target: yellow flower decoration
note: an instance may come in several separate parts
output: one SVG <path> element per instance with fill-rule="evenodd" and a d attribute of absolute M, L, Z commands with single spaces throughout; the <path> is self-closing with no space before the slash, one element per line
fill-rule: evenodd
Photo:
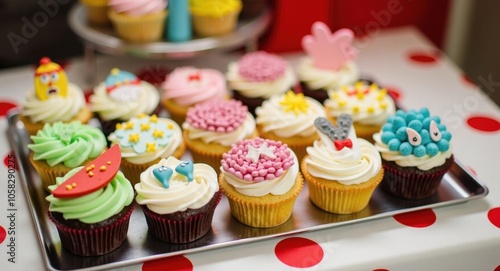
<path fill-rule="evenodd" d="M 159 138 L 163 137 L 164 133 L 164 132 L 158 129 L 155 129 L 153 132 L 153 137 L 155 138 Z"/>
<path fill-rule="evenodd" d="M 144 123 L 140 125 L 141 131 L 148 131 L 150 128 L 150 124 L 148 123 Z"/>
<path fill-rule="evenodd" d="M 302 93 L 295 94 L 293 91 L 288 91 L 280 102 L 279 104 L 282 106 L 284 111 L 288 112 L 292 111 L 295 115 L 299 115 L 301 113 L 306 113 L 309 107 L 309 102 L 307 101 Z"/>
<path fill-rule="evenodd" d="M 139 141 L 140 137 L 138 133 L 133 133 L 135 134 L 130 134 L 129 137 L 129 142 L 133 142 L 137 143 Z"/>
<path fill-rule="evenodd" d="M 147 142 L 146 145 L 146 152 L 155 152 L 156 150 L 156 142 Z"/>
<path fill-rule="evenodd" d="M 134 123 L 130 121 L 128 122 L 126 122 L 124 126 L 125 126 L 124 129 L 126 130 L 135 128 L 134 127 Z"/>
<path fill-rule="evenodd" d="M 154 114 L 150 117 L 149 121 L 155 123 L 159 122 L 158 121 L 158 118 L 156 114 Z"/>

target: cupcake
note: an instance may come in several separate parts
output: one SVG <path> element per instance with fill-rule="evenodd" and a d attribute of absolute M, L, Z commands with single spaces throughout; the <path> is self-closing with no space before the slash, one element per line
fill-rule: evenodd
<path fill-rule="evenodd" d="M 320 138 L 313 146 L 307 148 L 307 154 L 301 163 L 301 170 L 307 183 L 311 202 L 319 208 L 327 212 L 339 214 L 351 214 L 363 210 L 368 204 L 375 189 L 382 180 L 384 173 L 381 163 L 380 155 L 375 147 L 366 140 L 356 137 L 356 133 L 352 125 L 352 118 L 347 114 L 339 116 L 336 127 L 325 118 L 317 118 L 315 122 Z"/>
<path fill-rule="evenodd" d="M 187 147 L 192 155 L 194 162 L 208 164 L 219 172 L 220 164 L 223 153 L 227 152 L 231 149 L 231 145 L 241 140 L 257 137 L 257 131 L 255 127 L 255 119 L 248 111 L 246 106 L 242 105 L 240 101 L 232 100 L 219 100 L 208 102 L 191 107 L 188 111 L 186 119 L 182 126 L 183 132 L 183 137 Z"/>
<path fill-rule="evenodd" d="M 180 244 L 191 242 L 201 238 L 210 231 L 214 211 L 220 200 L 222 194 L 219 190 L 219 186 L 217 182 L 217 175 L 213 168 L 205 164 L 191 162 L 187 160 L 181 161 L 171 156 L 166 159 L 162 159 L 156 164 L 150 166 L 140 175 L 140 182 L 134 186 L 137 193 L 136 202 L 140 204 L 147 222 L 149 233 L 161 241 L 169 243 Z"/>
<path fill-rule="evenodd" d="M 106 254 L 116 249 L 123 244 L 126 239 L 129 224 L 129 220 L 134 208 L 133 200 L 134 190 L 130 183 L 119 170 L 120 164 L 120 152 L 118 146 L 114 146 L 86 166 L 77 167 L 68 172 L 65 176 L 56 178 L 56 184 L 49 187 L 51 194 L 45 198 L 49 203 L 48 213 L 50 220 L 56 225 L 62 247 L 73 254 L 83 256 L 94 256 Z"/>
<path fill-rule="evenodd" d="M 158 91 L 154 86 L 147 82 L 139 79 L 132 73 L 114 68 L 106 78 L 106 79 L 97 86 L 89 99 L 91 109 L 99 120 L 104 133 L 107 137 L 114 130 L 117 124 L 128 120 L 141 114 L 153 114 L 158 113 L 160 96 Z"/>
<path fill-rule="evenodd" d="M 76 85 L 69 82 L 65 72 L 61 66 L 53 62 L 48 57 L 44 57 L 40 60 L 40 64 L 35 72 L 34 89 L 28 93 L 23 103 L 19 114 L 19 118 L 23 123 L 29 135 L 34 135 L 47 123 L 79 121 L 86 124 L 92 117 L 92 113 L 85 103 L 85 98 L 81 89 Z"/>
<path fill-rule="evenodd" d="M 103 133 L 97 128 L 75 121 L 70 123 L 57 122 L 53 124 L 45 124 L 43 128 L 37 132 L 37 134 L 30 137 L 33 143 L 28 145 L 30 152 L 29 156 L 30 162 L 39 175 L 43 188 L 48 191 L 49 186 L 55 184 L 56 177 L 62 177 L 75 167 L 82 166 L 100 155 L 106 148 L 106 140 Z"/>
<path fill-rule="evenodd" d="M 201 37 L 219 36 L 231 33 L 236 29 L 238 18 L 242 8 L 241 0 L 189 0 L 189 6 L 192 19 L 192 25 L 195 34 Z"/>
<path fill-rule="evenodd" d="M 256 109 L 256 115 L 257 129 L 260 137 L 282 142 L 287 144 L 294 152 L 297 156 L 299 162 L 306 153 L 306 147 L 311 146 L 315 140 L 319 139 L 314 124 L 314 120 L 318 117 L 325 117 L 324 108 L 319 102 L 309 97 L 305 97 L 302 93 L 296 94 L 289 90 L 286 94 L 280 94 L 273 96 L 268 100 L 264 101 L 262 105 Z"/>
<path fill-rule="evenodd" d="M 443 176 L 453 164 L 453 155 L 450 141 L 452 136 L 438 116 L 431 116 L 429 110 L 424 107 L 417 111 L 411 110 L 407 112 L 398 109 L 395 115 L 390 117 L 379 132 L 374 135 L 375 145 L 382 157 L 382 162 L 386 173 L 381 187 L 393 195 L 407 199 L 421 199 L 429 197 L 436 193 Z"/>
<path fill-rule="evenodd" d="M 80 2 L 85 8 L 86 12 L 86 16 L 89 24 L 94 25 L 104 25 L 109 24 L 110 21 L 108 15 L 108 0 L 80 0 Z"/>
<path fill-rule="evenodd" d="M 117 124 L 115 131 L 109 135 L 108 139 L 112 146 L 116 144 L 120 146 L 122 159 L 121 165 L 121 169 L 127 178 L 134 184 L 140 181 L 140 174 L 152 165 L 157 163 L 163 158 L 173 156 L 177 158 L 181 158 L 185 151 L 185 145 L 183 141 L 181 129 L 172 119 L 160 118 L 155 115 L 148 116 L 143 114 L 129 120 L 129 121 Z"/>
<path fill-rule="evenodd" d="M 166 8 L 167 4 L 167 0 L 136 0 L 132 1 L 128 0 L 109 0 L 109 10 L 108 15 L 113 26 L 118 36 L 127 41 L 139 43 L 158 41 L 162 40 L 163 37 L 167 12 Z"/>
<path fill-rule="evenodd" d="M 229 87 L 233 92 L 233 98 L 240 100 L 248 107 L 250 112 L 255 115 L 255 111 L 256 107 L 260 106 L 264 100 L 269 99 L 272 95 L 281 94 L 293 88 L 296 82 L 296 78 L 292 67 L 280 56 L 262 51 L 258 51 L 245 54 L 238 61 L 229 63 L 226 78 Z"/>
<path fill-rule="evenodd" d="M 373 134 L 379 132 L 383 124 L 385 124 L 389 116 L 395 113 L 396 107 L 393 99 L 387 94 L 387 90 L 383 88 L 379 88 L 376 84 L 367 84 L 363 82 L 357 82 L 355 84 L 328 91 L 329 98 L 324 103 L 327 117 L 330 121 L 335 123 L 337 118 L 342 114 L 349 114 L 353 119 L 353 123 L 357 136 L 373 143 Z"/>
<path fill-rule="evenodd" d="M 232 216 L 245 225 L 258 228 L 269 228 L 283 224 L 291 217 L 295 201 L 303 187 L 303 178 L 299 171 L 298 161 L 294 153 L 287 145 L 277 141 L 267 139 L 257 138 L 241 141 L 233 145 L 230 151 L 224 154 L 221 163 L 221 172 L 219 176 L 219 184 L 223 192 L 227 196 Z"/>
<path fill-rule="evenodd" d="M 224 76 L 220 71 L 213 69 L 200 69 L 192 67 L 179 67 L 172 71 L 166 78 L 162 85 L 163 92 L 161 104 L 170 113 L 170 118 L 174 120 L 180 125 L 184 122 L 188 108 L 196 104 L 214 100 L 226 99 L 230 96 L 226 84 Z"/>
<path fill-rule="evenodd" d="M 315 22 L 312 26 L 312 35 L 307 35 L 302 38 L 302 46 L 306 54 L 304 58 L 299 61 L 297 68 L 297 73 L 300 83 L 302 91 L 305 95 L 313 98 L 322 103 L 328 98 L 327 91 L 330 89 L 335 89 L 345 85 L 351 84 L 359 80 L 359 71 L 355 62 L 356 52 L 352 45 L 354 35 L 352 31 L 348 29 L 340 29 L 332 34 L 327 25 L 321 22 Z"/>

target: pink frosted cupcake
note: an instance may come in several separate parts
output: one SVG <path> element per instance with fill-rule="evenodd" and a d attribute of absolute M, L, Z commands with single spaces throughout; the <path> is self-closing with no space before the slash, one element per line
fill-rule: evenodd
<path fill-rule="evenodd" d="M 180 125 L 184 122 L 185 117 L 187 113 L 188 108 L 197 104 L 213 100 L 227 99 L 229 95 L 224 76 L 222 73 L 214 69 L 200 69 L 193 67 L 178 67 L 168 75 L 162 85 L 163 90 L 163 94 L 161 103 L 165 109 L 169 110 L 170 117 Z"/>
<path fill-rule="evenodd" d="M 109 10 L 108 15 L 119 37 L 132 42 L 149 42 L 161 40 L 163 36 L 165 21 L 167 14 L 166 8 L 167 4 L 167 0 L 136 0 L 132 1 L 128 0 L 109 0 Z"/>
<path fill-rule="evenodd" d="M 294 87 L 296 80 L 292 67 L 280 56 L 262 51 L 258 51 L 245 54 L 239 61 L 230 63 L 226 75 L 229 87 L 233 92 L 233 97 L 248 106 L 250 112 L 255 115 L 255 111 L 256 107 L 260 106 L 264 100 L 269 99 L 271 96 L 284 93 Z"/>

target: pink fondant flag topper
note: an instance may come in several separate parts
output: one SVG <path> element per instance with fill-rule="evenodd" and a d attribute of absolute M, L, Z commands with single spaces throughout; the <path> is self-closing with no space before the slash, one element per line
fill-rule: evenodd
<path fill-rule="evenodd" d="M 338 70 L 348 61 L 355 59 L 357 52 L 352 46 L 354 35 L 350 29 L 345 28 L 337 30 L 335 33 L 332 33 L 328 26 L 322 22 L 315 22 L 311 29 L 312 35 L 307 35 L 302 38 L 302 46 L 305 52 L 312 58 L 313 64 L 315 66 L 322 69 L 329 69 Z"/>

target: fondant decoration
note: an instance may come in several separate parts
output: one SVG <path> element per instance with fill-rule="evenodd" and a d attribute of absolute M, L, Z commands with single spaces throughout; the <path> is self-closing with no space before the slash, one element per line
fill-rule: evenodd
<path fill-rule="evenodd" d="M 452 136 L 450 132 L 446 130 L 446 126 L 441 123 L 441 119 L 436 116 L 430 116 L 429 110 L 424 107 L 418 111 L 414 110 L 404 111 L 398 110 L 394 116 L 389 117 L 388 121 L 382 128 L 382 132 L 381 139 L 383 143 L 387 145 L 390 150 L 398 152 L 404 156 L 413 155 L 417 157 L 422 157 L 426 155 L 434 156 L 440 152 L 444 152 L 448 150 L 450 146 L 450 141 Z"/>
<path fill-rule="evenodd" d="M 68 90 L 68 82 L 67 75 L 59 64 L 52 62 L 49 57 L 44 57 L 40 59 L 40 64 L 35 72 L 35 77 L 34 81 L 35 93 L 39 100 L 46 100 L 51 98 L 55 96 L 66 97 Z"/>
<path fill-rule="evenodd" d="M 248 152 L 245 158 L 248 159 L 252 160 L 254 162 L 258 162 L 260 158 L 261 155 L 271 158 L 276 158 L 275 154 L 274 156 L 275 147 L 271 146 L 271 148 L 266 141 L 261 146 L 257 148 L 253 146 L 249 145 L 247 147 Z"/>
<path fill-rule="evenodd" d="M 294 156 L 286 144 L 283 144 L 279 141 L 269 140 L 267 139 L 257 138 L 253 139 L 245 140 L 235 144 L 230 151 L 224 154 L 221 164 L 224 171 L 237 177 L 238 178 L 254 182 L 261 182 L 267 180 L 272 180 L 281 176 L 295 163 Z M 264 155 L 260 156 L 260 152 L 257 152 L 260 157 L 256 160 L 247 158 L 248 152 L 252 149 L 260 149 L 263 147 L 266 149 L 273 149 L 272 155 L 268 156 Z"/>
<path fill-rule="evenodd" d="M 355 59 L 357 54 L 356 50 L 352 46 L 354 35 L 350 29 L 343 28 L 338 30 L 333 34 L 327 25 L 320 21 L 313 23 L 311 30 L 312 35 L 307 35 L 302 38 L 302 46 L 305 51 L 312 59 L 313 65 L 321 69 L 325 69 L 338 70 L 343 67 L 345 63 Z"/>
<path fill-rule="evenodd" d="M 186 177 L 187 178 L 189 182 L 193 181 L 193 173 L 194 167 L 192 161 L 188 160 L 183 160 L 185 161 L 181 161 L 181 162 L 175 169 L 176 172 Z"/>
<path fill-rule="evenodd" d="M 173 173 L 172 169 L 166 166 L 160 166 L 160 167 L 153 169 L 153 174 L 157 181 L 165 188 L 169 188 L 169 181 Z"/>
<path fill-rule="evenodd" d="M 295 94 L 293 91 L 288 91 L 284 96 L 284 97 L 279 103 L 282 107 L 284 112 L 292 112 L 296 115 L 299 115 L 301 113 L 307 113 L 307 111 L 309 107 L 310 106 L 308 101 L 307 101 L 302 93 Z"/>
<path fill-rule="evenodd" d="M 327 103 L 332 106 L 342 108 L 343 112 L 350 110 L 353 114 L 362 113 L 373 114 L 382 110 L 385 110 L 388 106 L 387 93 L 387 89 L 381 88 L 375 83 L 369 85 L 362 82 L 357 82 L 350 86 L 342 86 L 339 90 L 331 92 L 330 99 Z"/>
<path fill-rule="evenodd" d="M 258 51 L 245 54 L 238 62 L 238 70 L 240 75 L 245 79 L 251 82 L 266 82 L 273 81 L 281 77 L 285 73 L 287 66 L 286 61 L 281 57 L 277 55 L 268 53 L 263 51 Z"/>
<path fill-rule="evenodd" d="M 167 8 L 169 12 L 167 17 L 166 28 L 166 35 L 168 40 L 172 42 L 181 42 L 191 40 L 192 36 L 191 15 L 189 9 L 189 0 L 169 0 Z"/>
<path fill-rule="evenodd" d="M 341 150 L 345 147 L 352 148 L 352 141 L 348 137 L 350 129 L 352 125 L 352 116 L 345 114 L 341 114 L 337 119 L 337 128 L 329 121 L 325 118 L 321 117 L 315 119 L 314 124 L 318 130 L 326 135 L 333 141 L 335 146 L 337 150 Z"/>
<path fill-rule="evenodd" d="M 118 101 L 128 102 L 137 100 L 141 94 L 142 85 L 141 84 L 141 80 L 133 74 L 129 72 L 120 70 L 117 68 L 113 68 L 110 73 L 105 80 L 106 89 L 110 97 Z"/>
<path fill-rule="evenodd" d="M 72 198 L 86 195 L 96 191 L 106 186 L 114 177 L 120 168 L 121 156 L 120 148 L 118 145 L 114 145 L 104 152 L 97 158 L 84 167 L 52 191 L 53 196 L 57 198 Z"/>
<path fill-rule="evenodd" d="M 246 118 L 249 110 L 240 101 L 232 100 L 219 100 L 217 101 L 211 101 L 196 105 L 188 110 L 186 117 L 186 121 L 195 128 L 202 130 L 224 133 L 229 133 L 239 128 Z"/>
<path fill-rule="evenodd" d="M 140 154 L 148 152 L 155 152 L 158 148 L 166 146 L 170 143 L 170 139 L 173 134 L 174 125 L 173 127 L 170 123 L 166 123 L 163 121 L 158 121 L 157 115 L 148 116 L 143 114 L 129 121 L 116 126 L 115 135 L 120 139 L 119 142 L 120 147 L 125 148 L 132 148 L 136 153 Z"/>

